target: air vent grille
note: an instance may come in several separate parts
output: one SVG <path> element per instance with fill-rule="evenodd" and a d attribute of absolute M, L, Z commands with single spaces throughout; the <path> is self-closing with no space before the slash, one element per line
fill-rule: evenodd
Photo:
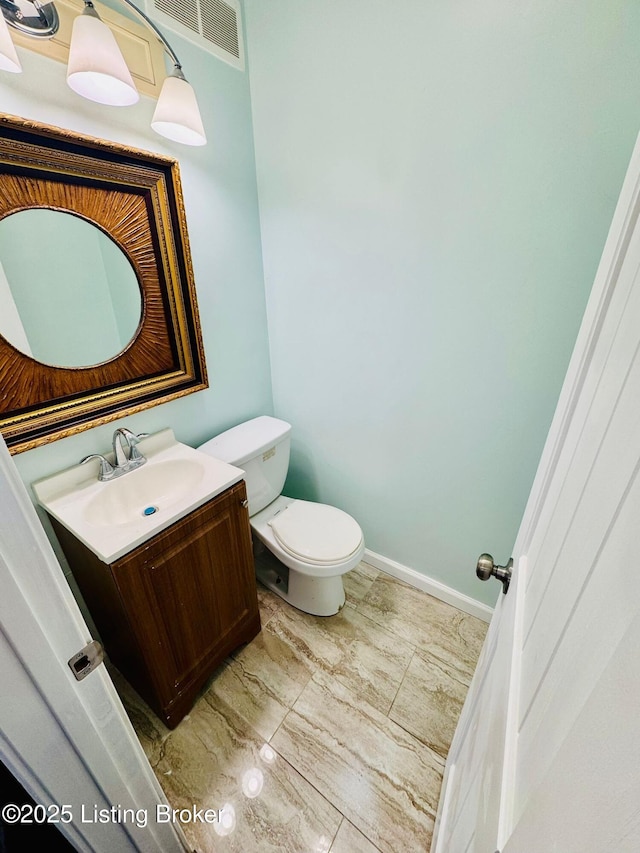
<path fill-rule="evenodd" d="M 205 38 L 239 58 L 239 46 L 236 11 L 225 3 L 218 0 L 202 0 L 201 4 L 202 24 L 202 32 Z"/>
<path fill-rule="evenodd" d="M 241 34 L 241 17 L 239 0 L 183 0 L 179 3 L 174 0 L 146 0 L 147 11 L 160 26 L 177 32 L 219 58 L 240 69 L 244 69 L 243 44 Z"/>
<path fill-rule="evenodd" d="M 155 8 L 195 33 L 199 34 L 199 29 L 198 10 L 197 5 L 188 2 L 182 3 L 175 3 L 175 0 L 155 0 Z"/>

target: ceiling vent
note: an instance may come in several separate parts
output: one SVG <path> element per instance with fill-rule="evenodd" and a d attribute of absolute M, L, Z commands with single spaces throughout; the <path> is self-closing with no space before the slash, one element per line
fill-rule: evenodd
<path fill-rule="evenodd" d="M 160 27 L 173 31 L 238 69 L 244 70 L 244 54 L 240 0 L 145 0 L 147 12 Z"/>

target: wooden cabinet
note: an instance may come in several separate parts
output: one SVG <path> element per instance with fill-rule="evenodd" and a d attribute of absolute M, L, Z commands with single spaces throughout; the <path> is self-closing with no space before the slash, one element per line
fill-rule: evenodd
<path fill-rule="evenodd" d="M 260 631 L 260 623 L 246 499 L 245 484 L 240 482 L 128 554 L 109 565 L 105 564 L 53 518 L 52 523 L 91 614 L 113 663 L 171 729 L 188 713 L 201 689 L 215 669 L 232 650 L 253 638 Z"/>

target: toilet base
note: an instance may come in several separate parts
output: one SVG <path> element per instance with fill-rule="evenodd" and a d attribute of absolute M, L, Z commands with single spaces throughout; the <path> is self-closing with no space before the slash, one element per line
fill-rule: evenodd
<path fill-rule="evenodd" d="M 325 578 L 316 578 L 302 574 L 285 566 L 267 549 L 263 546 L 255 556 L 255 569 L 258 580 L 265 586 L 288 603 L 302 611 L 317 616 L 331 616 L 337 614 L 344 605 L 345 601 L 344 587 L 341 575 Z"/>

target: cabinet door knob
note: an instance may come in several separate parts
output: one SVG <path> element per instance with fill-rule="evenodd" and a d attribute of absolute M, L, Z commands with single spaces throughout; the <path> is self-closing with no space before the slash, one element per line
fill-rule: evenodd
<path fill-rule="evenodd" d="M 241 501 L 241 504 L 243 508 L 247 508 L 248 506 L 248 501 L 249 500 L 245 499 Z"/>

